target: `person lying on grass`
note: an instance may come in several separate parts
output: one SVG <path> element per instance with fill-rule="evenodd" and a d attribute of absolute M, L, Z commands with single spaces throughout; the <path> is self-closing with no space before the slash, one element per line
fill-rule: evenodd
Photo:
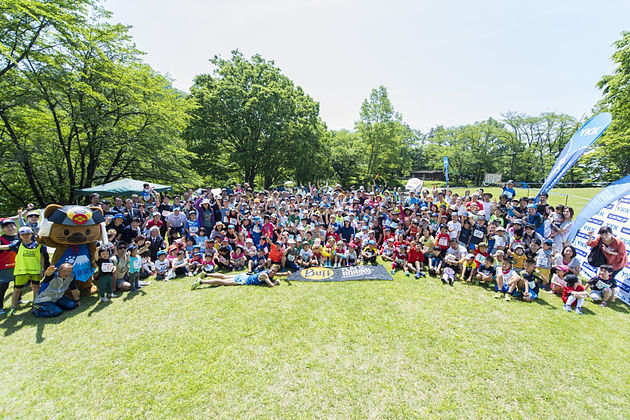
<path fill-rule="evenodd" d="M 273 264 L 270 269 L 258 273 L 250 274 L 242 273 L 234 275 L 227 275 L 216 273 L 208 274 L 205 279 L 197 279 L 191 286 L 191 290 L 194 290 L 203 284 L 208 284 L 212 285 L 225 286 L 256 285 L 266 285 L 269 287 L 273 287 L 278 285 L 279 281 L 274 279 L 275 276 L 282 276 L 286 277 L 290 275 L 290 272 L 279 273 L 280 265 Z"/>

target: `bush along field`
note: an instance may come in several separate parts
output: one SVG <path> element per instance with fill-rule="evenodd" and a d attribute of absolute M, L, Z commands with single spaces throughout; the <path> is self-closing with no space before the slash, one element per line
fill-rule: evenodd
<path fill-rule="evenodd" d="M 20 418 L 42 416 L 58 418 L 83 416 L 111 418 L 146 417 L 434 417 L 623 418 L 630 412 L 630 376 L 626 365 L 630 357 L 630 310 L 619 301 L 604 308 L 587 301 L 582 316 L 564 311 L 559 297 L 544 293 L 533 303 L 495 299 L 490 288 L 457 282 L 451 287 L 432 277 L 415 279 L 398 272 L 392 281 L 306 283 L 282 281 L 278 287 L 207 287 L 190 290 L 191 277 L 152 283 L 136 294 L 127 293 L 107 304 L 98 303 L 96 297 L 84 299 L 81 308 L 46 321 L 32 316 L 25 305 L 15 316 L 0 320 L 2 367 L 1 393 L 8 396 L 0 409 L 3 418 Z"/>

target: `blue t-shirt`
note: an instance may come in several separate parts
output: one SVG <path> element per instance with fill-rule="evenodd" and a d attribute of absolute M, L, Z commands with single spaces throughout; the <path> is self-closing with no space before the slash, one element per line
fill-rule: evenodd
<path fill-rule="evenodd" d="M 516 194 L 515 190 L 512 188 L 503 187 L 502 194 L 506 195 L 508 199 L 512 199 Z"/>

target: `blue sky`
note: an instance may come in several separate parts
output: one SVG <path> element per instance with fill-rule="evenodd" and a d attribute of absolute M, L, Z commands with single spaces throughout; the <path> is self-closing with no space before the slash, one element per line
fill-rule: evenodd
<path fill-rule="evenodd" d="M 146 52 L 145 60 L 157 70 L 173 78 L 175 87 L 187 91 L 195 75 L 213 71 L 209 59 L 215 55 L 229 56 L 231 50 L 238 49 L 248 56 L 258 53 L 276 63 L 284 73 L 321 104 L 321 116 L 331 129 L 352 128 L 358 117 L 361 103 L 375 86 L 387 86 L 393 104 L 410 126 L 425 131 L 437 125 L 448 126 L 469 123 L 511 111 L 533 114 L 550 111 L 568 113 L 579 118 L 588 113 L 601 96 L 595 85 L 602 75 L 613 70 L 611 45 L 623 30 L 630 30 L 630 1 L 482 1 L 468 1 L 240 0 L 105 0 L 102 5 L 114 12 L 114 21 L 133 26 L 131 32 L 139 49 Z"/>

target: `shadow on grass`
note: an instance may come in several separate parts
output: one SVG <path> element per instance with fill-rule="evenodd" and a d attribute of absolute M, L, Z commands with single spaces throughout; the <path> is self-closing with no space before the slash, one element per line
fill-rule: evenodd
<path fill-rule="evenodd" d="M 615 311 L 625 313 L 630 313 L 630 311 L 627 305 L 618 299 L 613 303 L 609 302 L 607 307 Z"/>
<path fill-rule="evenodd" d="M 136 292 L 127 292 L 125 296 L 122 300 L 124 301 L 128 301 L 133 299 L 137 297 L 142 295 L 142 296 L 146 295 L 146 292 L 141 289 Z"/>
<path fill-rule="evenodd" d="M 9 336 L 18 331 L 22 328 L 36 326 L 35 340 L 38 345 L 44 341 L 44 331 L 46 325 L 55 324 L 61 324 L 65 319 L 84 312 L 92 307 L 97 307 L 98 297 L 90 296 L 81 300 L 81 306 L 69 311 L 65 311 L 57 317 L 51 318 L 38 318 L 33 315 L 29 306 L 27 312 L 21 312 L 10 317 L 5 318 L 0 326 L 4 328 L 4 337 Z"/>

